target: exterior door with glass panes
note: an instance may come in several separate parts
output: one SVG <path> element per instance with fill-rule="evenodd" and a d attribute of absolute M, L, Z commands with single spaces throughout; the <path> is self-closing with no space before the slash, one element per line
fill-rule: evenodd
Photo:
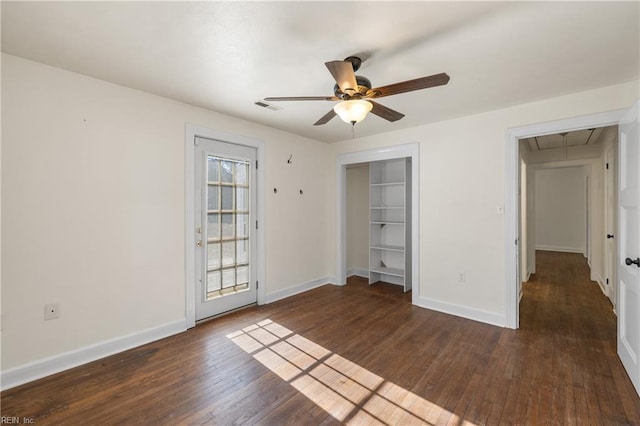
<path fill-rule="evenodd" d="M 195 160 L 196 180 L 196 294 L 196 320 L 200 320 L 257 302 L 256 275 L 255 271 L 256 257 L 255 231 L 256 227 L 256 150 L 250 147 L 201 138 L 196 138 Z"/>

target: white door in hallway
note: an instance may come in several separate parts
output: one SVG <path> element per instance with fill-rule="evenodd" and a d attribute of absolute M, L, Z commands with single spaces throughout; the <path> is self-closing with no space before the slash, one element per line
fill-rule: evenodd
<path fill-rule="evenodd" d="M 257 253 L 255 236 L 257 223 L 255 214 L 256 202 L 256 149 L 250 147 L 202 138 L 196 138 L 195 160 L 196 190 L 195 226 L 196 258 L 195 290 L 196 302 L 196 320 L 200 320 L 247 305 L 255 303 L 257 299 L 256 262 Z"/>
<path fill-rule="evenodd" d="M 617 330 L 618 354 L 639 395 L 640 393 L 640 209 L 640 132 L 639 125 L 640 103 L 636 103 L 627 113 L 619 126 L 619 175 L 618 210 L 619 214 L 617 240 L 618 238 L 618 255 L 617 264 L 618 274 L 617 299 L 618 325 Z"/>
<path fill-rule="evenodd" d="M 615 235 L 617 231 L 615 218 L 616 212 L 615 182 L 616 176 L 615 172 L 616 168 L 614 146 L 610 146 L 605 153 L 605 167 L 604 171 L 605 181 L 605 232 L 606 236 L 605 245 L 605 272 L 607 295 L 610 299 L 616 312 L 616 273 L 617 264 L 616 263 L 616 244 Z"/>

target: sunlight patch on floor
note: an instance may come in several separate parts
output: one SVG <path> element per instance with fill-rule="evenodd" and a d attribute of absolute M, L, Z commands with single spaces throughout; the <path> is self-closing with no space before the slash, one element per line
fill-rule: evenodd
<path fill-rule="evenodd" d="M 350 425 L 373 425 L 420 424 L 433 425 L 445 420 L 448 424 L 467 425 L 474 425 L 439 406 L 393 383 L 387 381 L 364 368 L 346 359 L 270 320 L 265 320 L 227 335 L 230 340 L 300 392 L 336 419 Z"/>

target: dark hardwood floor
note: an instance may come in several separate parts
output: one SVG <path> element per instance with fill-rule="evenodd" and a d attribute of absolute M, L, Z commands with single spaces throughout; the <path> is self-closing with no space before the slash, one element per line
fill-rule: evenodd
<path fill-rule="evenodd" d="M 640 424 L 640 402 L 616 355 L 616 318 L 596 283 L 589 281 L 589 270 L 582 255 L 538 252 L 537 275 L 523 287 L 520 330 L 504 329 L 412 306 L 409 294 L 402 294 L 400 287 L 383 284 L 370 286 L 355 277 L 345 287 L 325 286 L 269 305 L 250 308 L 213 320 L 187 332 L 3 392 L 1 396 L 2 416 L 32 417 L 37 424 L 87 425 L 102 424 L 218 424 L 314 425 L 319 424 L 418 424 L 422 418 L 428 424 L 604 424 Z"/>

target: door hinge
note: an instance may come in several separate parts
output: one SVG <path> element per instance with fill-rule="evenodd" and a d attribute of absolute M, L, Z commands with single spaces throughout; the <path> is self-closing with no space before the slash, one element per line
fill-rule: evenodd
<path fill-rule="evenodd" d="M 609 169 L 609 163 L 606 163 L 606 169 Z"/>
<path fill-rule="evenodd" d="M 517 247 L 518 243 L 518 239 L 515 239 L 514 245 L 515 244 Z"/>
<path fill-rule="evenodd" d="M 258 222 L 256 219 L 256 229 L 258 229 Z"/>
<path fill-rule="evenodd" d="M 609 280 L 607 277 L 606 282 L 606 284 L 609 284 Z"/>
<path fill-rule="evenodd" d="M 259 287 L 259 281 L 256 281 L 256 289 L 260 288 Z"/>
<path fill-rule="evenodd" d="M 256 167 L 254 168 L 258 169 L 258 160 L 256 160 L 255 165 Z"/>

